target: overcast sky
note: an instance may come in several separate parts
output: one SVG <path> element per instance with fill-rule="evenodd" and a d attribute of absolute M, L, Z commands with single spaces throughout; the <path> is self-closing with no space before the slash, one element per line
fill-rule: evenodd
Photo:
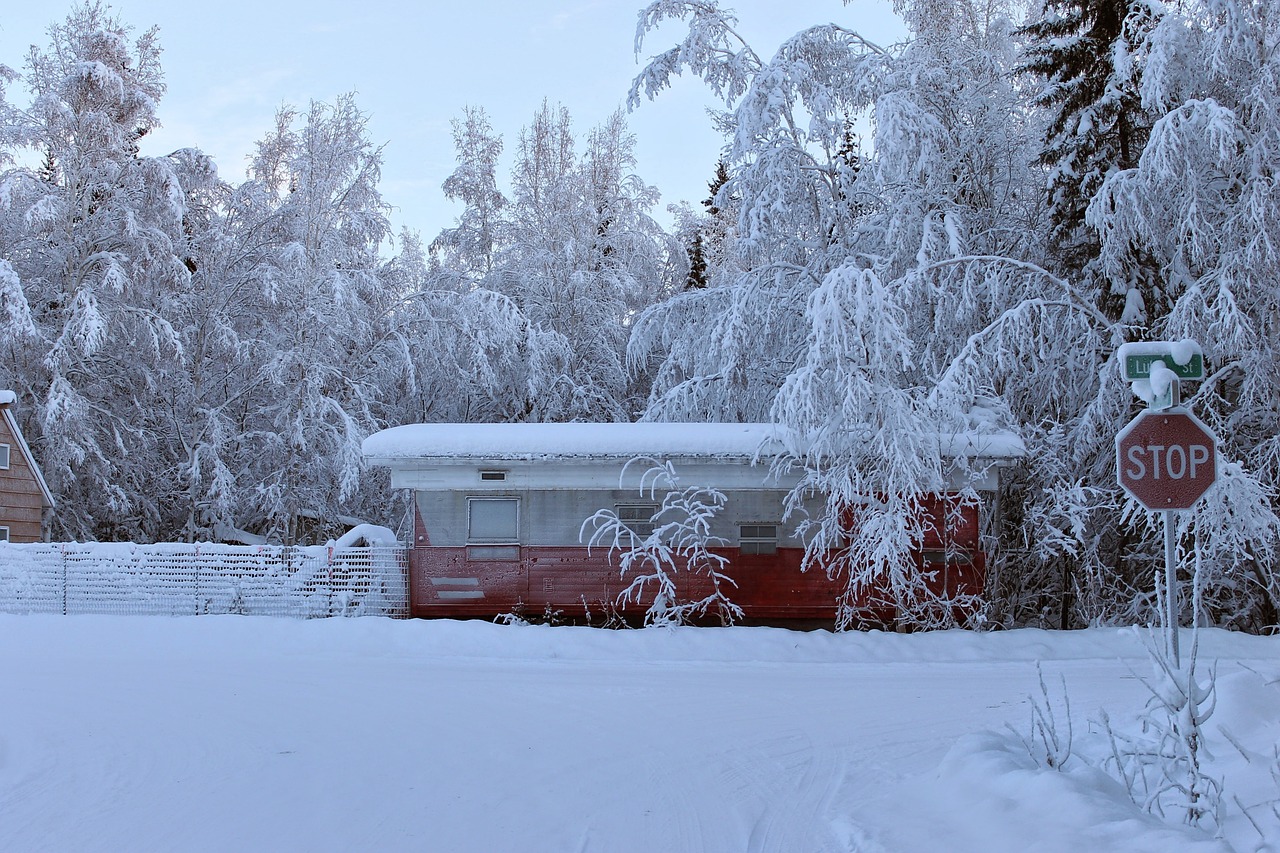
<path fill-rule="evenodd" d="M 520 130 L 545 98 L 568 107 L 579 138 L 624 102 L 630 82 L 639 70 L 634 51 L 635 23 L 643 0 L 476 0 L 442 3 L 330 0 L 187 3 L 170 0 L 118 0 L 111 8 L 137 32 L 158 25 L 168 92 L 158 111 L 163 127 L 151 136 L 144 153 L 163 154 L 180 147 L 198 147 L 213 156 L 224 179 L 242 181 L 248 153 L 271 126 L 273 113 L 284 103 L 305 107 L 311 100 L 328 101 L 355 90 L 358 104 L 369 115 L 371 140 L 386 144 L 382 188 L 384 199 L 396 208 L 392 223 L 419 230 L 427 240 L 452 223 L 460 209 L 445 199 L 439 187 L 455 165 L 449 122 L 468 104 L 486 108 L 510 155 Z M 662 205 L 704 197 L 721 145 L 703 112 L 710 99 L 700 82 L 687 78 L 628 117 L 638 141 L 638 176 L 662 190 Z M 883 45 L 902 39 L 906 31 L 883 0 L 747 0 L 728 0 L 740 18 L 742 33 L 761 56 L 770 56 L 782 40 L 809 25 L 836 21 Z M 0 20 L 0 63 L 21 70 L 29 44 L 47 45 L 47 26 L 64 17 L 72 4 L 11 3 Z M 667 25 L 643 45 L 642 59 L 672 46 L 684 31 L 676 24 Z M 25 95 L 13 90 L 11 100 L 22 103 Z"/>

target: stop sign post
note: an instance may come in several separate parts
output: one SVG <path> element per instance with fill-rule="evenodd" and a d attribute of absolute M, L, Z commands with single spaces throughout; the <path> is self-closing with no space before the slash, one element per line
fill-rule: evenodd
<path fill-rule="evenodd" d="M 1168 644 L 1175 666 L 1180 667 L 1178 627 L 1178 589 L 1176 581 L 1176 514 L 1193 506 L 1217 479 L 1216 436 L 1184 407 L 1175 405 L 1180 398 L 1178 380 L 1203 377 L 1203 358 L 1196 343 L 1189 341 L 1174 344 L 1162 342 L 1122 346 L 1120 362 L 1125 379 L 1134 382 L 1135 394 L 1142 372 L 1150 377 L 1156 357 L 1174 374 L 1166 398 L 1148 397 L 1149 408 L 1124 427 L 1116 437 L 1117 469 L 1119 485 L 1145 509 L 1163 512 L 1165 547 L 1165 620 Z"/>
<path fill-rule="evenodd" d="M 1118 434 L 1116 440 L 1119 483 L 1125 491 L 1147 509 L 1153 511 L 1186 510 L 1201 498 L 1217 477 L 1216 438 L 1208 428 L 1186 409 L 1174 408 L 1159 411 L 1149 410 L 1142 412 Z"/>

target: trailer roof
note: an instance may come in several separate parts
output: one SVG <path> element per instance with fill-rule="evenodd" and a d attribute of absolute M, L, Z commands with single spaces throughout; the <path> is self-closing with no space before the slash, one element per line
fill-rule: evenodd
<path fill-rule="evenodd" d="M 511 460 L 612 458 L 627 459 L 639 456 L 748 459 L 774 457 L 787 452 L 790 436 L 785 427 L 766 423 L 506 423 L 467 424 L 439 423 L 400 426 L 376 433 L 363 441 L 363 455 L 373 463 L 395 467 L 396 462 L 421 459 L 440 460 Z M 938 436 L 944 455 L 954 457 L 1017 458 L 1025 453 L 1020 438 L 1002 430 Z"/>

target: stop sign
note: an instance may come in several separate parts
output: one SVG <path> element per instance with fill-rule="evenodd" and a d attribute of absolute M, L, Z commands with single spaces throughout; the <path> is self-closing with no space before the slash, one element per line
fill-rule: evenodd
<path fill-rule="evenodd" d="M 1204 424 L 1186 410 L 1171 409 L 1162 411 L 1149 410 L 1141 413 L 1118 434 L 1116 440 L 1119 483 L 1132 497 L 1149 510 L 1183 510 L 1193 505 L 1216 480 L 1216 437 Z"/>

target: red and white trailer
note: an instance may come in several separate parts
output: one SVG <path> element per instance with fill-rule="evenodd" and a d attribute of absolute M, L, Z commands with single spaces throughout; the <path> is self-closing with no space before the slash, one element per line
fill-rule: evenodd
<path fill-rule="evenodd" d="M 794 534 L 796 518 L 784 520 L 784 499 L 797 480 L 770 465 L 785 450 L 777 425 L 765 424 L 686 423 L 520 424 L 421 424 L 388 429 L 366 439 L 363 450 L 368 463 L 390 468 L 392 487 L 413 490 L 414 532 L 409 553 L 410 612 L 412 616 L 489 617 L 521 611 L 534 615 L 557 610 L 570 619 L 610 612 L 633 618 L 643 614 L 651 602 L 618 598 L 632 580 L 619 572 L 618 555 L 605 546 L 588 547 L 582 539 L 583 523 L 601 509 L 611 510 L 642 534 L 663 496 L 640 490 L 648 459 L 671 461 L 682 484 L 714 488 L 726 496 L 725 507 L 715 516 L 710 533 L 725 544 L 712 550 L 729 559 L 725 572 L 736 582 L 729 596 L 749 621 L 832 621 L 845 583 L 820 570 L 800 571 L 804 545 Z M 981 592 L 985 567 L 978 539 L 978 508 L 971 504 L 958 507 L 943 493 L 929 507 L 939 521 L 916 555 L 922 568 L 938 568 L 938 584 L 953 592 Z M 955 455 L 989 458 L 988 476 L 974 486 L 995 489 L 995 467 L 1021 451 L 1017 440 L 999 436 L 976 449 L 972 437 L 954 437 Z M 695 601 L 707 593 L 705 575 L 681 572 L 680 598 Z M 816 513 L 822 505 L 816 498 L 807 508 Z"/>

